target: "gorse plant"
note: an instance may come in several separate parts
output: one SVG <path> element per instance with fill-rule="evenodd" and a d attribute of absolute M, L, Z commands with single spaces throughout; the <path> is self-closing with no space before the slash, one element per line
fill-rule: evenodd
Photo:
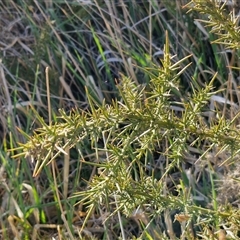
<path fill-rule="evenodd" d="M 216 39 L 213 43 L 223 44 L 230 48 L 235 49 L 239 49 L 240 43 L 240 37 L 239 18 L 240 4 L 238 0 L 234 1 L 226 1 L 204 0 L 194 0 L 189 3 L 186 7 L 190 6 L 189 7 L 192 11 L 194 10 L 204 14 L 209 18 L 206 20 L 200 20 L 206 24 L 206 26 L 211 28 L 210 32 L 216 34 Z M 231 14 L 227 13 L 226 6 L 229 6 L 229 8 L 232 8 Z"/>
<path fill-rule="evenodd" d="M 175 36 L 164 13 L 155 1 L 143 1 L 139 13 L 135 13 L 136 0 L 125 7 L 122 0 L 115 5 L 110 2 L 86 1 L 85 4 L 55 2 L 43 3 L 33 1 L 45 24 L 42 30 L 47 36 L 50 28 L 56 41 L 47 42 L 52 38 L 42 38 L 46 52 L 42 51 L 40 58 L 47 54 L 53 65 L 49 69 L 62 69 L 61 83 L 72 102 L 78 103 L 63 77 L 74 76 L 85 88 L 86 94 L 81 90 L 81 98 L 86 100 L 86 109 L 60 110 L 57 117 L 52 111 L 50 98 L 49 79 L 47 74 L 49 123 L 46 123 L 35 102 L 30 101 L 32 117 L 29 113 L 27 129 L 30 129 L 32 119 L 41 127 L 36 129 L 31 136 L 19 130 L 27 141 L 17 148 L 11 143 L 11 154 L 21 161 L 16 170 L 7 164 L 7 156 L 1 154 L 2 161 L 12 179 L 13 186 L 17 186 L 16 193 L 11 194 L 11 188 L 0 178 L 10 196 L 9 200 L 16 210 L 18 217 L 9 216 L 8 221 L 15 236 L 20 239 L 20 236 L 33 239 L 41 239 L 40 228 L 55 228 L 64 239 L 82 238 L 121 239 L 193 239 L 197 237 L 218 239 L 218 233 L 226 237 L 221 228 L 226 228 L 231 238 L 237 239 L 239 226 L 239 210 L 231 205 L 220 205 L 217 198 L 218 187 L 215 180 L 219 178 L 227 171 L 238 164 L 240 141 L 238 127 L 239 121 L 236 109 L 239 97 L 235 79 L 238 62 L 225 60 L 229 68 L 224 69 L 231 78 L 223 81 L 221 76 L 213 70 L 200 70 L 208 63 L 195 58 L 193 43 L 187 38 L 192 49 L 187 56 L 182 58 L 172 53 L 183 53 L 184 45 L 179 44 L 179 39 L 185 39 L 184 34 Z M 216 0 L 193 0 L 185 6 L 202 14 L 202 22 L 210 29 L 214 45 L 218 44 L 222 55 L 223 45 L 231 49 L 232 58 L 239 62 L 239 26 L 236 11 L 226 12 L 227 1 L 222 5 Z M 141 26 L 151 37 L 152 31 L 159 31 L 160 23 L 169 30 L 165 34 L 165 43 L 163 52 L 152 44 L 152 39 L 139 34 L 135 26 Z M 49 4 L 49 8 L 63 4 L 62 10 L 66 25 L 62 23 L 54 11 L 44 12 L 44 4 Z M 65 27 L 71 29 L 80 19 L 86 28 L 83 32 L 84 37 L 76 31 L 66 33 Z M 114 67 L 118 68 L 121 63 L 121 68 L 125 67 L 125 75 L 118 79 L 116 85 L 112 76 Z M 162 1 L 170 9 L 168 14 L 174 14 L 179 2 Z M 131 60 L 135 60 L 144 75 L 145 82 L 141 80 Z M 25 195 L 29 197 L 27 207 L 18 207 L 15 198 L 22 202 Z M 37 70 L 33 96 L 39 97 L 38 78 L 39 72 Z M 19 221 L 25 234 L 19 234 L 14 224 L 14 219 Z M 193 58 L 198 65 L 195 72 L 189 70 Z M 141 14 L 148 8 L 150 17 L 142 21 Z M 160 62 L 153 63 L 154 49 L 161 58 Z M 27 15 L 31 19 L 37 16 L 30 7 Z M 90 50 L 89 43 L 94 43 L 98 56 Z M 34 178 L 29 182 L 24 179 L 32 173 Z M 216 61 L 221 61 L 216 47 L 215 55 Z M 91 70 L 96 71 L 96 78 L 94 83 Z M 62 40 L 62 36 L 66 37 L 69 47 Z M 184 24 L 176 25 L 175 31 L 181 26 L 184 30 Z M 86 56 L 82 57 L 81 49 L 85 50 Z M 114 95 L 109 94 L 108 89 L 114 90 Z M 27 8 L 27 1 L 23 1 L 23 7 Z M 201 32 L 208 32 L 201 25 Z M 128 42 L 136 47 L 129 48 Z M 200 81 L 200 74 L 206 81 Z M 144 54 L 145 49 L 149 50 L 149 54 Z M 73 39 L 78 36 L 78 43 Z M 56 217 L 53 225 L 52 216 Z M 60 27 L 56 31 L 55 24 Z M 104 81 L 108 87 L 103 87 Z M 122 14 L 125 22 L 121 20 Z M 101 30 L 107 28 L 107 32 Z"/>
<path fill-rule="evenodd" d="M 235 213 L 219 212 L 218 209 L 212 210 L 194 205 L 194 198 L 198 198 L 191 189 L 192 181 L 186 172 L 185 154 L 190 151 L 189 146 L 200 148 L 200 160 L 204 162 L 205 154 L 214 152 L 218 155 L 222 150 L 231 152 L 229 161 L 237 154 L 240 144 L 240 136 L 234 127 L 235 121 L 227 121 L 223 117 L 215 121 L 208 121 L 211 115 L 203 117 L 203 113 L 206 109 L 212 96 L 218 94 L 214 89 L 215 74 L 212 80 L 201 89 L 193 79 L 193 95 L 183 96 L 178 77 L 188 68 L 182 69 L 178 68 L 184 60 L 173 63 L 169 48 L 168 38 L 167 36 L 162 67 L 158 68 L 158 75 L 152 76 L 149 85 L 136 85 L 131 79 L 124 77 L 118 86 L 120 96 L 120 100 L 113 100 L 111 105 L 104 103 L 100 105 L 88 94 L 89 111 L 74 110 L 68 115 L 62 110 L 58 121 L 50 126 L 44 125 L 21 148 L 26 156 L 30 155 L 36 162 L 34 174 L 36 177 L 46 165 L 55 160 L 61 154 L 66 154 L 65 148 L 76 148 L 82 158 L 78 160 L 83 164 L 94 166 L 99 169 L 98 173 L 87 182 L 87 188 L 71 196 L 87 207 L 88 217 L 92 214 L 105 206 L 107 214 L 105 221 L 116 213 L 123 213 L 128 217 L 137 215 L 137 211 L 143 211 L 141 215 L 145 214 L 152 218 L 145 224 L 146 230 L 151 232 L 153 238 L 157 236 L 153 229 L 158 228 L 151 226 L 162 212 L 177 210 L 183 213 L 189 223 L 198 217 L 199 228 L 204 228 L 203 216 L 215 221 L 221 222 L 233 217 L 238 221 Z M 166 184 L 173 169 L 180 172 L 187 182 L 190 188 L 183 184 L 176 187 L 177 197 L 171 192 Z M 164 160 L 162 166 L 156 167 L 156 155 Z M 186 224 L 187 234 L 191 234 L 190 224 Z M 83 230 L 88 219 L 86 218 L 82 227 Z M 158 229 L 159 236 L 165 230 Z M 92 153 L 86 152 L 86 145 Z M 124 229 L 121 236 L 124 237 Z M 143 221 L 139 216 L 139 220 Z"/>

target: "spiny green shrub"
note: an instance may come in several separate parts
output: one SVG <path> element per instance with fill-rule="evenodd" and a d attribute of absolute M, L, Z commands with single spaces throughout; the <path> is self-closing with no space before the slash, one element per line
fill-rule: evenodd
<path fill-rule="evenodd" d="M 132 216 L 139 208 L 152 218 L 146 225 L 146 229 L 151 230 L 148 226 L 163 212 L 177 210 L 186 214 L 189 223 L 197 219 L 198 223 L 204 229 L 204 217 L 216 222 L 223 221 L 233 217 L 238 221 L 235 213 L 220 212 L 216 208 L 212 210 L 193 204 L 198 197 L 197 191 L 198 187 L 192 188 L 192 183 L 198 183 L 187 175 L 186 161 L 185 157 L 192 146 L 200 150 L 200 161 L 206 162 L 206 154 L 211 153 L 218 154 L 222 151 L 228 151 L 231 155 L 225 160 L 230 162 L 239 151 L 240 139 L 238 132 L 235 127 L 235 119 L 228 121 L 223 116 L 213 121 L 215 113 L 208 111 L 208 116 L 204 116 L 212 96 L 218 93 L 214 88 L 215 74 L 209 84 L 201 89 L 194 80 L 192 86 L 193 94 L 188 96 L 183 94 L 179 85 L 179 76 L 188 68 L 182 69 L 178 67 L 183 60 L 173 63 L 169 50 L 168 37 L 166 42 L 162 67 L 158 69 L 158 74 L 152 76 L 149 85 L 136 85 L 131 79 L 124 77 L 118 87 L 121 98 L 117 100 L 113 100 L 111 105 L 106 103 L 98 104 L 88 94 L 89 111 L 73 110 L 69 115 L 60 110 L 61 115 L 56 123 L 49 125 L 44 124 L 21 148 L 24 152 L 19 155 L 31 156 L 36 162 L 34 174 L 36 177 L 46 165 L 57 160 L 58 156 L 66 153 L 65 148 L 75 148 L 80 153 L 82 164 L 94 166 L 100 171 L 89 180 L 85 189 L 70 196 L 87 207 L 89 215 L 98 209 L 107 207 L 109 212 L 108 219 L 116 213 L 123 213 L 128 217 Z M 173 170 L 180 173 L 180 181 L 176 188 L 177 196 L 168 189 L 167 182 Z M 156 156 L 165 160 L 162 166 L 156 167 Z M 86 145 L 92 153 L 86 153 Z M 211 181 L 212 173 L 207 181 Z M 206 202 L 201 204 L 206 207 Z"/>
<path fill-rule="evenodd" d="M 94 219 L 94 215 L 100 215 L 105 229 L 105 234 L 111 237 L 109 229 L 116 215 L 119 223 L 114 225 L 120 232 L 115 238 L 120 236 L 124 239 L 131 236 L 126 236 L 125 218 L 132 218 L 139 223 L 142 233 L 134 237 L 149 239 L 158 239 L 178 237 L 191 239 L 196 232 L 199 236 L 212 237 L 214 231 L 227 224 L 231 223 L 230 233 L 236 239 L 239 226 L 239 210 L 228 206 L 220 206 L 217 201 L 215 179 L 221 166 L 215 166 L 211 158 L 215 158 L 225 152 L 225 156 L 220 165 L 236 163 L 239 152 L 240 140 L 237 127 L 238 115 L 231 118 L 211 105 L 214 99 L 219 99 L 220 90 L 215 88 L 215 80 L 219 74 L 214 73 L 211 80 L 201 87 L 193 77 L 191 84 L 191 93 L 186 94 L 180 84 L 180 75 L 187 71 L 188 63 L 182 70 L 181 66 L 186 61 L 187 57 L 177 61 L 170 55 L 168 36 L 165 43 L 164 56 L 160 67 L 144 70 L 151 77 L 148 84 L 138 84 L 128 77 L 123 76 L 118 85 L 119 99 L 113 99 L 111 104 L 95 101 L 87 91 L 88 105 L 88 110 L 74 109 L 68 115 L 64 110 L 60 110 L 60 116 L 55 123 L 46 124 L 35 112 L 38 120 L 43 125 L 32 136 L 28 136 L 28 141 L 15 151 L 22 151 L 14 156 L 29 158 L 35 163 L 34 177 L 40 176 L 47 165 L 52 164 L 54 173 L 54 164 L 63 156 L 69 159 L 73 150 L 78 153 L 77 165 L 78 171 L 79 189 L 66 194 L 66 190 L 70 187 L 68 182 L 63 181 L 62 185 L 55 184 L 56 192 L 63 197 L 58 196 L 59 211 L 62 212 L 62 220 L 69 201 L 75 199 L 75 204 L 81 206 L 86 215 L 81 224 L 81 231 L 86 230 L 90 219 Z M 223 7 L 218 7 L 216 1 L 209 0 L 193 1 L 188 5 L 194 10 L 204 13 L 204 18 L 209 17 L 205 22 L 212 30 L 212 34 L 218 34 L 214 43 L 222 43 L 239 52 L 239 27 L 236 19 L 230 19 Z M 70 162 L 65 160 L 64 167 L 65 181 L 72 173 L 68 171 Z M 236 105 L 226 98 L 225 109 Z M 182 229 L 178 231 L 172 218 L 174 214 L 177 221 Z M 66 216 L 65 227 L 71 222 L 70 216 Z M 188 168 L 188 163 L 194 170 L 193 174 Z M 91 167 L 90 174 L 86 170 L 85 166 Z M 192 153 L 194 148 L 197 157 Z"/>

